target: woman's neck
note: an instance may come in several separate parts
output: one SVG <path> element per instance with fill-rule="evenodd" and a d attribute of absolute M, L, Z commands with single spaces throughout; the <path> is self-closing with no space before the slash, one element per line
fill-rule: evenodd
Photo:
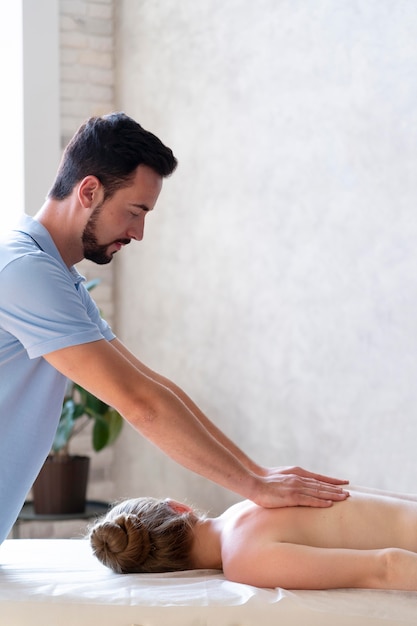
<path fill-rule="evenodd" d="M 197 522 L 193 530 L 194 538 L 192 547 L 191 556 L 193 564 L 196 569 L 222 569 L 221 546 L 221 539 L 222 523 L 220 518 L 207 518 Z"/>

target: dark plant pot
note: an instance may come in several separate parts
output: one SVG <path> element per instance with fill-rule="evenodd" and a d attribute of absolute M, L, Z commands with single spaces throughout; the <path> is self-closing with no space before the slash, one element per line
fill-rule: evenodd
<path fill-rule="evenodd" d="M 48 456 L 32 488 L 35 514 L 52 515 L 81 513 L 85 511 L 86 497 L 90 458 L 85 456 Z"/>

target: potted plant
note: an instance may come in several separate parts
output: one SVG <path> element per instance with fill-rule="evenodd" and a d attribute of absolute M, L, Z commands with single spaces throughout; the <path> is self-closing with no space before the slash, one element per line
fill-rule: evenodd
<path fill-rule="evenodd" d="M 87 486 L 90 460 L 88 456 L 75 455 L 70 453 L 70 443 L 87 425 L 92 423 L 91 440 L 93 450 L 97 452 L 112 444 L 118 437 L 122 428 L 123 420 L 120 414 L 114 409 L 74 382 L 68 381 L 67 389 L 64 399 L 59 423 L 51 450 L 32 488 L 34 509 L 37 514 L 57 514 L 82 513 L 85 508 Z M 98 280 L 87 282 L 87 289 L 91 290 L 98 284 Z"/>

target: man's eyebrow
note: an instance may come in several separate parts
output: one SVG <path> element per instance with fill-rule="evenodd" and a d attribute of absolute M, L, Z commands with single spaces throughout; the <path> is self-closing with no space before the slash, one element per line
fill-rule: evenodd
<path fill-rule="evenodd" d="M 147 205 L 143 204 L 131 203 L 131 206 L 134 207 L 139 208 L 147 212 L 151 211 L 151 210 Z"/>

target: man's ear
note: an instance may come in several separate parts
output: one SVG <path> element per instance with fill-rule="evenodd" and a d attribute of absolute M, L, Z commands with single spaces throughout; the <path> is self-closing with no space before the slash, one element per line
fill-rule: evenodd
<path fill-rule="evenodd" d="M 81 180 L 78 186 L 77 196 L 80 203 L 84 208 L 93 208 L 99 205 L 103 201 L 104 195 L 103 186 L 97 177 L 92 175 L 90 175 Z"/>

